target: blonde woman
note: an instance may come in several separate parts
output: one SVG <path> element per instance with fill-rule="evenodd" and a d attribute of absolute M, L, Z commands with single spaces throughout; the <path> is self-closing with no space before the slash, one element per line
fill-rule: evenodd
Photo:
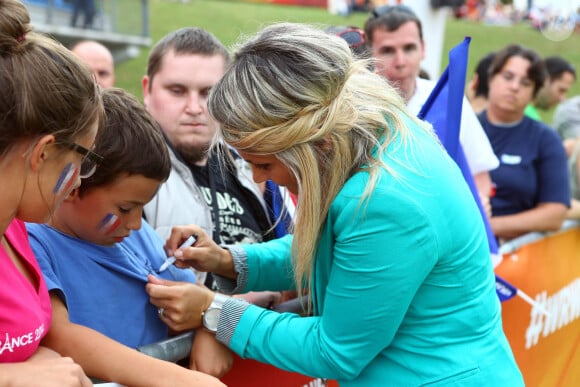
<path fill-rule="evenodd" d="M 223 291 L 231 293 L 253 290 L 310 289 L 309 317 L 267 310 L 199 287 L 190 321 L 179 324 L 203 325 L 239 355 L 312 376 L 337 380 L 343 386 L 411 385 L 460 383 L 465 386 L 500 385 L 520 386 L 524 384 L 501 326 L 501 314 L 483 225 L 474 201 L 459 171 L 428 128 L 407 113 L 401 98 L 381 77 L 367 70 L 367 62 L 353 59 L 345 40 L 308 26 L 297 24 L 277 24 L 264 29 L 240 47 L 229 70 L 212 90 L 209 101 L 210 114 L 221 124 L 221 137 L 252 165 L 256 183 L 270 179 L 298 196 L 295 235 L 260 244 L 219 247 L 197 226 L 175 228 L 167 246 L 172 253 L 183 239 L 195 232 L 200 237 L 194 247 L 177 250 L 178 263 L 217 274 Z M 162 285 L 147 285 L 152 302 L 162 308 L 167 289 Z"/>

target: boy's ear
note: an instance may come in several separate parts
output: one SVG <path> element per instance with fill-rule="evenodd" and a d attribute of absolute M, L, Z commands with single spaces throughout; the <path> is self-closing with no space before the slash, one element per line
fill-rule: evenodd
<path fill-rule="evenodd" d="M 79 188 L 77 187 L 78 188 L 74 188 L 63 201 L 63 203 L 73 203 L 77 200 L 80 199 L 79 192 Z"/>
<path fill-rule="evenodd" d="M 470 89 L 471 89 L 474 93 L 477 87 L 479 82 L 479 78 L 477 74 L 474 74 L 470 83 L 469 84 Z"/>
<path fill-rule="evenodd" d="M 53 135 L 44 135 L 34 144 L 30 150 L 29 156 L 31 170 L 36 173 L 39 172 L 44 163 L 48 160 L 54 150 L 50 145 L 54 145 L 55 139 Z"/>

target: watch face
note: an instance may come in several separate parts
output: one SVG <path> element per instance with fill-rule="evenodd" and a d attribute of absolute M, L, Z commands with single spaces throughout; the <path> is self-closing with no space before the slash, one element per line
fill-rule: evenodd
<path fill-rule="evenodd" d="M 211 308 L 213 309 L 208 309 L 203 315 L 203 324 L 205 328 L 213 332 L 217 331 L 218 320 L 220 315 L 221 309 L 215 308 Z"/>

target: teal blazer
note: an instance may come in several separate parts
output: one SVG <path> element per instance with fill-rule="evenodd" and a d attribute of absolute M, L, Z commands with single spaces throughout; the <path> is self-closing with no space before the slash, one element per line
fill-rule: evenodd
<path fill-rule="evenodd" d="M 436 386 L 449 385 L 472 386 L 522 386 L 523 380 L 502 328 L 500 304 L 496 295 L 494 276 L 483 223 L 477 206 L 459 170 L 434 137 L 408 121 L 411 133 L 404 142 L 398 137 L 381 157 L 394 173 L 383 171 L 371 197 L 365 203 L 360 200 L 369 178 L 367 172 L 358 172 L 348 180 L 332 204 L 322 231 L 314 262 L 312 295 L 315 314 L 311 317 L 275 313 L 252 305 L 245 309 L 234 326 L 229 345 L 237 354 L 303 374 L 337 380 L 341 386 Z M 294 286 L 290 257 L 291 236 L 270 242 L 243 246 L 247 261 L 247 281 L 244 290 L 287 289 Z"/>

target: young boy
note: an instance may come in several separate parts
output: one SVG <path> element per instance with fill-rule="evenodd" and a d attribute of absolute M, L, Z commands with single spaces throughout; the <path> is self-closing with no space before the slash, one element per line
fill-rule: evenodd
<path fill-rule="evenodd" d="M 28 224 L 30 241 L 46 280 L 50 293 L 53 312 L 52 328 L 46 338 L 60 353 L 76 360 L 90 376 L 131 386 L 144 385 L 167 386 L 188 385 L 222 385 L 217 379 L 170 363 L 148 357 L 132 349 L 147 344 L 168 338 L 168 328 L 160 317 L 178 319 L 186 312 L 187 292 L 162 312 L 150 303 L 145 288 L 149 274 L 168 280 L 179 281 L 175 286 L 194 286 L 195 276 L 192 271 L 171 266 L 160 274 L 158 269 L 166 259 L 162 241 L 148 224 L 142 221 L 142 209 L 169 175 L 171 165 L 163 137 L 156 123 L 134 97 L 119 89 L 103 90 L 105 114 L 104 128 L 100 130 L 95 150 L 105 158 L 93 174 L 82 181 L 82 185 L 71 193 L 54 213 L 47 225 Z M 200 356 L 224 360 L 208 370 L 221 374 L 229 367 L 231 360 L 228 351 L 207 332 L 198 331 L 192 351 L 192 363 L 205 372 Z"/>

